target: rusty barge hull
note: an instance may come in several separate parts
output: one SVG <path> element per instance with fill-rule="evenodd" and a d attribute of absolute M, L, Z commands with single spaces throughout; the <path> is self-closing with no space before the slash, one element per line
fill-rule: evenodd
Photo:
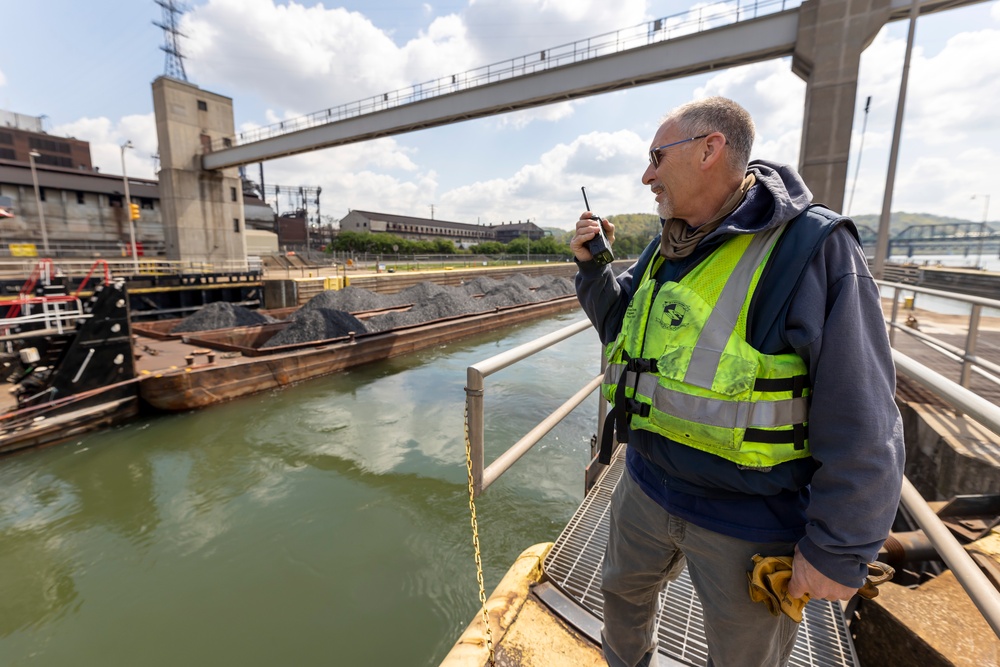
<path fill-rule="evenodd" d="M 552 300 L 457 318 L 451 318 L 385 332 L 311 343 L 286 352 L 277 347 L 275 353 L 262 355 L 259 348 L 246 352 L 257 355 L 188 366 L 184 368 L 145 375 L 140 379 L 140 396 L 146 404 L 158 410 L 174 412 L 202 408 L 237 398 L 283 387 L 360 365 L 409 353 L 503 327 L 509 326 L 579 307 L 575 295 Z M 189 344 L 222 350 L 234 348 L 221 332 L 185 338 Z"/>

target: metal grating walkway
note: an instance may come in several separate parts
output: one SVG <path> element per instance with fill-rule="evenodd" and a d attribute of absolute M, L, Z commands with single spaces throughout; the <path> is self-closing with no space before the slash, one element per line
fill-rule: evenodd
<path fill-rule="evenodd" d="M 543 568 L 550 581 L 560 590 L 598 619 L 602 619 L 602 595 L 600 589 L 600 569 L 609 530 L 610 497 L 625 469 L 623 447 L 571 519 L 546 558 Z M 661 608 L 658 626 L 660 653 L 683 665 L 702 667 L 707 664 L 707 650 L 700 604 L 686 569 L 677 580 L 668 584 L 661 596 Z M 823 601 L 813 601 L 805 607 L 804 617 L 789 664 L 794 667 L 859 667 L 840 604 Z"/>

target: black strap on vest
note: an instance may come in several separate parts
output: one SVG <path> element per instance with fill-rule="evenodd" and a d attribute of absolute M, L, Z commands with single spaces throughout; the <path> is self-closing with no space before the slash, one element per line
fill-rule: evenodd
<path fill-rule="evenodd" d="M 804 446 L 804 442 L 808 435 L 808 428 L 806 424 L 795 424 L 792 431 L 784 430 L 770 430 L 754 428 L 746 428 L 744 438 L 745 441 L 769 444 L 784 444 L 795 443 L 795 449 L 802 449 Z M 801 436 L 802 445 L 800 447 L 799 440 Z"/>
<path fill-rule="evenodd" d="M 615 433 L 617 433 L 617 441 L 624 444 L 628 442 L 629 419 L 631 415 L 636 414 L 642 417 L 649 417 L 650 405 L 637 401 L 634 397 L 636 393 L 640 375 L 644 373 L 657 373 L 657 359 L 630 358 L 627 353 L 623 352 L 624 367 L 617 381 L 613 407 L 606 416 L 601 440 L 598 461 L 605 465 L 610 465 L 614 447 Z M 632 398 L 626 397 L 626 381 L 628 372 L 635 373 Z"/>
<path fill-rule="evenodd" d="M 785 378 L 756 378 L 754 386 L 754 390 L 758 392 L 796 392 L 795 397 L 801 396 L 801 390 L 805 387 L 808 377 L 804 375 Z"/>
<path fill-rule="evenodd" d="M 754 428 L 746 428 L 743 440 L 770 444 L 785 444 L 794 443 L 794 450 L 803 450 L 808 436 L 808 428 L 806 424 L 800 422 L 792 425 L 791 431 L 785 430 L 770 430 Z M 759 391 L 792 391 L 794 398 L 801 398 L 808 384 L 808 376 L 800 375 L 789 378 L 779 379 L 758 379 L 755 384 L 755 389 Z"/>

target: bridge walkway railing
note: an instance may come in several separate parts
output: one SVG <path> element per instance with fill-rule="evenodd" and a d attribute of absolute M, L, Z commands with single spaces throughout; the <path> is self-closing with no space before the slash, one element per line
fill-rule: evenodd
<path fill-rule="evenodd" d="M 338 105 L 303 116 L 244 131 L 235 136 L 216 139 L 211 146 L 214 152 L 314 127 L 417 102 L 439 96 L 572 64 L 748 20 L 798 7 L 802 0 L 738 0 L 735 4 L 731 2 L 720 2 L 696 7 L 690 10 L 625 28 L 434 79 L 359 100 Z"/>

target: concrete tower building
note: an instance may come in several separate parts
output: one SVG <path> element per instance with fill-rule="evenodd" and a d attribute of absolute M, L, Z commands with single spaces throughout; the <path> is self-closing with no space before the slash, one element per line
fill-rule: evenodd
<path fill-rule="evenodd" d="M 187 262 L 207 262 L 235 268 L 237 264 L 246 262 L 245 228 L 241 180 L 236 167 L 208 172 L 202 168 L 202 156 L 212 150 L 213 142 L 235 135 L 232 99 L 205 91 L 193 84 L 161 75 L 152 85 L 161 170 L 159 176 L 166 254 L 169 259 Z"/>

